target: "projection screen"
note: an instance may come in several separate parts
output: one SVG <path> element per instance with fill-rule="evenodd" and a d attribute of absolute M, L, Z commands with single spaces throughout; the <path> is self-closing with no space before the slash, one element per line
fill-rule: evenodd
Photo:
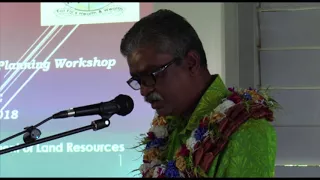
<path fill-rule="evenodd" d="M 139 167 L 142 161 L 141 153 L 131 148 L 136 145 L 139 133 L 147 131 L 154 113 L 150 106 L 141 97 L 139 91 L 134 91 L 125 83 L 130 77 L 126 60 L 120 53 L 120 41 L 123 36 L 135 22 L 153 11 L 152 3 L 113 3 L 109 2 L 93 3 L 43 3 L 0 3 L 0 66 L 1 70 L 0 103 L 0 140 L 22 131 L 26 127 L 34 125 L 55 113 L 70 108 L 113 100 L 118 94 L 125 94 L 131 96 L 134 101 L 134 110 L 126 117 L 115 115 L 110 118 L 110 127 L 97 131 L 90 130 L 9 153 L 0 155 L 0 177 L 133 177 L 137 172 L 130 172 Z M 88 125 L 93 121 L 102 118 L 98 116 L 85 116 L 50 120 L 38 128 L 42 133 L 40 138 L 46 137 Z M 19 136 L 0 145 L 0 149 L 5 149 L 23 143 L 23 137 Z"/>

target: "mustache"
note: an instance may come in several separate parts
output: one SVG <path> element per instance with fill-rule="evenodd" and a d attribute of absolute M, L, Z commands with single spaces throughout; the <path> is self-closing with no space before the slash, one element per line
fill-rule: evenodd
<path fill-rule="evenodd" d="M 144 97 L 144 100 L 149 103 L 153 103 L 151 102 L 156 101 L 163 100 L 162 96 L 159 94 L 155 92 L 153 92 L 148 95 Z"/>

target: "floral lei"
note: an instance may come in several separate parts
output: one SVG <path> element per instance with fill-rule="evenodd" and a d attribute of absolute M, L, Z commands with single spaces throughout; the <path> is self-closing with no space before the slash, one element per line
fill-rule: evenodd
<path fill-rule="evenodd" d="M 205 177 L 214 159 L 225 146 L 227 144 L 228 138 L 232 133 L 236 131 L 238 127 L 250 118 L 260 119 L 264 118 L 269 121 L 273 121 L 273 110 L 279 107 L 278 103 L 267 95 L 266 91 L 259 90 L 259 91 L 251 88 L 243 90 L 236 90 L 233 88 L 227 88 L 231 93 L 227 98 L 223 99 L 221 104 L 216 107 L 211 114 L 207 115 L 202 118 L 198 127 L 192 131 L 191 135 L 187 140 L 177 151 L 173 160 L 166 160 L 165 153 L 169 135 L 168 130 L 168 123 L 164 117 L 157 116 L 153 119 L 151 127 L 149 131 L 143 138 L 140 145 L 145 146 L 143 158 L 143 164 L 139 167 L 140 172 L 144 178 L 175 178 Z"/>

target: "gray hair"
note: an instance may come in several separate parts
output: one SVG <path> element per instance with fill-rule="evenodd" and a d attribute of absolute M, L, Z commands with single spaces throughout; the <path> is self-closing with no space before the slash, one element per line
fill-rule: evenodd
<path fill-rule="evenodd" d="M 127 57 L 131 55 L 136 49 L 150 46 L 156 48 L 157 53 L 166 53 L 170 54 L 175 57 L 184 58 L 189 50 L 195 50 L 200 56 L 202 66 L 207 66 L 206 54 L 203 48 L 202 43 L 196 32 L 192 26 L 188 23 L 186 19 L 179 15 L 169 10 L 159 10 L 143 18 L 139 21 L 135 23 L 131 29 L 126 33 L 121 42 L 120 49 L 123 56 Z"/>

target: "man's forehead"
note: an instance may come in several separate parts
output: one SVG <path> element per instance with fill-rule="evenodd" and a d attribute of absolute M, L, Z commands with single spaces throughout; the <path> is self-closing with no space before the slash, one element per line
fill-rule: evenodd
<path fill-rule="evenodd" d="M 163 64 L 161 56 L 160 57 L 153 48 L 140 48 L 142 49 L 138 49 L 131 54 L 128 58 L 128 60 L 130 71 L 131 74 L 135 74 L 146 73 L 162 65 Z"/>
<path fill-rule="evenodd" d="M 145 61 L 146 61 L 146 59 L 150 58 L 151 55 L 152 57 L 152 52 L 151 52 L 152 50 L 142 49 L 138 49 L 134 51 L 133 51 L 131 55 L 128 58 L 130 66 L 132 64 L 134 64 L 139 63 Z"/>

